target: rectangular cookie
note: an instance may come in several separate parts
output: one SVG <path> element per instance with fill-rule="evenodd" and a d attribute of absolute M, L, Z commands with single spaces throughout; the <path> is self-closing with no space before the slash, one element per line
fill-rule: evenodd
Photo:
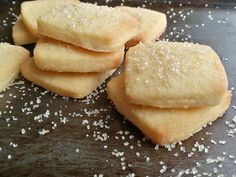
<path fill-rule="evenodd" d="M 178 109 L 164 109 L 145 106 L 136 105 L 129 102 L 129 98 L 126 96 L 124 84 L 124 75 L 114 78 L 108 83 L 107 88 L 109 98 L 112 100 L 117 110 L 127 118 L 131 122 L 143 132 L 146 136 L 152 140 L 152 142 L 161 145 L 173 144 L 186 139 L 195 133 L 201 130 L 205 126 L 209 123 L 217 119 L 218 117 L 223 115 L 228 108 L 230 103 L 231 97 L 231 92 L 226 91 L 222 99 L 219 104 L 215 106 L 211 106 L 200 108 Z"/>
<path fill-rule="evenodd" d="M 35 63 L 40 69 L 44 70 L 62 72 L 102 72 L 118 68 L 122 62 L 124 57 L 124 46 L 117 51 L 108 53 L 96 52 L 84 49 L 80 47 L 60 41 L 52 39 L 45 37 L 41 37 L 39 41 L 38 41 L 34 50 L 34 59 Z"/>
<path fill-rule="evenodd" d="M 134 47 L 130 48 L 126 54 L 125 65 L 125 83 L 126 93 L 131 103 L 164 108 L 179 108 L 198 107 L 211 106 L 219 104 L 228 87 L 228 82 L 224 67 L 221 62 L 218 56 L 211 47 L 204 45 L 189 43 L 159 41 L 159 42 L 147 44 L 140 44 Z"/>
<path fill-rule="evenodd" d="M 28 59 L 30 60 L 25 60 L 21 65 L 21 69 L 20 69 L 23 76 L 28 80 L 50 91 L 62 96 L 66 96 L 74 98 L 82 98 L 88 95 L 93 91 L 109 77 L 114 71 L 115 70 L 106 71 L 108 72 L 94 73 L 63 73 L 48 71 L 44 71 L 37 68 L 35 64 L 33 59 Z"/>
<path fill-rule="evenodd" d="M 59 40 L 73 44 L 89 50 L 101 52 L 113 52 L 117 51 L 124 46 L 124 44 L 136 35 L 138 31 L 139 27 L 139 20 L 131 15 L 125 12 L 115 8 L 104 6 L 98 6 L 93 4 L 85 3 L 77 3 L 79 4 L 67 5 L 61 8 L 55 8 L 49 12 L 44 14 L 38 18 L 38 28 L 40 33 L 46 36 Z"/>

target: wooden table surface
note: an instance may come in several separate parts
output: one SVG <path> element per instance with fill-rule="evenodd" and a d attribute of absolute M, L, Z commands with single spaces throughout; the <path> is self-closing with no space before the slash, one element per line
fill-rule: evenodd
<path fill-rule="evenodd" d="M 224 116 L 187 140 L 179 144 L 175 148 L 165 147 L 158 148 L 145 139 L 143 134 L 117 112 L 107 98 L 105 84 L 86 98 L 81 100 L 76 100 L 60 97 L 32 84 L 20 77 L 7 91 L 0 93 L 0 176 L 34 176 L 38 177 L 51 176 L 150 176 L 223 176 L 236 176 L 236 157 L 235 118 L 236 112 L 235 108 L 236 98 L 234 93 L 230 108 Z M 207 1 L 172 1 L 139 1 L 124 1 L 123 5 L 138 6 L 143 6 L 166 13 L 168 17 L 168 27 L 163 37 L 172 41 L 187 41 L 210 45 L 220 56 L 228 74 L 229 84 L 229 89 L 236 87 L 236 4 L 233 0 L 229 1 Z M 0 40 L 6 42 L 12 42 L 11 33 L 12 23 L 19 11 L 21 1 L 0 0 Z M 120 1 L 114 0 L 106 3 L 113 6 L 120 5 Z M 44 131 L 50 131 L 44 135 L 39 135 Z M 33 46 L 25 46 L 32 51 Z M 103 0 L 97 4 L 106 4 Z"/>

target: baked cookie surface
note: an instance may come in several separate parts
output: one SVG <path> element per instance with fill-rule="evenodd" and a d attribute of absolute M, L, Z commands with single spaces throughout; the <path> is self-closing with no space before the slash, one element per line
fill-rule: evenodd
<path fill-rule="evenodd" d="M 93 91 L 103 82 L 114 72 L 114 70 L 106 71 L 108 72 L 94 73 L 63 73 L 48 71 L 44 71 L 37 68 L 35 64 L 33 59 L 28 59 L 30 60 L 25 60 L 21 65 L 21 72 L 24 77 L 28 80 L 50 91 L 62 96 L 68 96 L 74 98 L 82 98 L 88 95 Z"/>
<path fill-rule="evenodd" d="M 119 76 L 119 77 L 111 79 L 107 86 L 109 98 L 112 100 L 117 110 L 127 118 L 131 122 L 143 132 L 147 137 L 151 139 L 153 143 L 156 143 L 160 145 L 172 144 L 186 139 L 195 133 L 202 129 L 202 127 L 215 120 L 225 112 L 229 106 L 231 98 L 231 92 L 226 91 L 222 99 L 218 105 L 214 106 L 210 106 L 202 108 L 176 109 L 164 109 L 137 105 L 129 103 L 129 100 L 125 92 L 124 81 L 124 75 Z"/>
<path fill-rule="evenodd" d="M 116 52 L 107 53 L 95 52 L 91 51 L 66 43 L 45 37 L 41 37 L 39 41 L 38 41 L 34 50 L 34 59 L 35 63 L 40 69 L 45 70 L 61 72 L 100 72 L 107 71 L 113 69 L 118 68 L 122 62 L 124 57 L 124 47 L 120 49 Z"/>
<path fill-rule="evenodd" d="M 46 36 L 59 40 L 73 44 L 89 50 L 101 52 L 114 52 L 118 50 L 123 47 L 125 43 L 136 35 L 140 27 L 139 20 L 131 15 L 125 12 L 115 8 L 104 6 L 98 6 L 93 4 L 85 3 L 76 3 L 78 4 L 68 5 L 61 8 L 55 8 L 51 11 L 43 15 L 38 18 L 38 26 L 40 33 Z"/>
<path fill-rule="evenodd" d="M 28 51 L 22 47 L 18 46 L 11 45 L 7 43 L 0 43 L 0 92 L 2 91 L 10 85 L 18 76 L 20 69 L 20 65 L 23 61 L 28 59 L 30 55 Z"/>
<path fill-rule="evenodd" d="M 77 3 L 80 1 L 74 0 L 37 0 L 33 1 L 27 1 L 22 3 L 21 6 L 21 12 L 24 23 L 28 30 L 35 36 L 39 37 L 39 34 L 37 24 L 37 20 L 39 17 L 41 15 L 54 8 L 66 5 L 72 3 Z"/>
<path fill-rule="evenodd" d="M 129 47 L 137 45 L 140 42 L 144 43 L 148 42 L 152 42 L 159 38 L 162 35 L 166 28 L 167 24 L 167 22 L 166 15 L 163 13 L 148 9 L 141 8 L 137 8 L 125 6 L 119 6 L 121 7 L 116 7 L 129 13 L 140 20 L 140 28 L 137 35 L 132 39 L 126 43 L 126 46 Z"/>
<path fill-rule="evenodd" d="M 132 103 L 164 108 L 169 108 L 173 107 L 177 108 L 200 107 L 204 106 L 217 105 L 220 101 L 227 90 L 228 84 L 227 78 L 224 67 L 216 53 L 208 46 L 189 43 L 167 42 L 161 41 L 156 43 L 144 44 L 140 44 L 132 48 L 130 48 L 126 55 L 125 64 L 125 83 L 126 93 Z"/>
<path fill-rule="evenodd" d="M 12 29 L 12 34 L 13 40 L 16 45 L 23 45 L 28 44 L 35 43 L 37 42 L 38 38 L 31 34 L 27 28 L 26 28 L 24 24 L 21 16 L 19 16 L 15 24 Z"/>

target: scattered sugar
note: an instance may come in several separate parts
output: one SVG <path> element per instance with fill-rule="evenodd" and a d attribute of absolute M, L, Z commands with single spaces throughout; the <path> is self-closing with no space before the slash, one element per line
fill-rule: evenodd
<path fill-rule="evenodd" d="M 81 152 L 80 151 L 79 147 L 78 149 L 77 147 L 75 151 L 77 152 L 75 153 L 77 153 Z"/>
<path fill-rule="evenodd" d="M 102 116 L 103 113 L 109 112 L 113 108 L 111 107 L 103 111 L 98 109 L 90 108 L 81 110 L 77 112 L 65 114 L 65 111 L 58 111 L 61 109 L 66 108 L 66 105 L 57 109 L 59 110 L 51 113 L 50 108 L 54 103 L 49 101 L 46 105 L 43 95 L 51 95 L 53 99 L 57 99 L 59 97 L 47 91 L 40 91 L 40 95 L 25 104 L 22 108 L 22 113 L 28 120 L 30 116 L 38 126 L 41 123 L 45 123 L 49 121 L 52 129 L 46 128 L 38 130 L 38 133 L 44 135 L 49 133 L 60 125 L 60 126 L 68 124 L 71 118 L 76 118 L 81 119 L 81 125 L 88 130 L 85 136 L 101 142 L 106 151 L 111 151 L 113 156 L 121 161 L 121 169 L 125 170 L 133 165 L 126 163 L 129 150 L 133 150 L 136 158 L 144 159 L 145 163 L 150 161 L 150 157 L 141 155 L 141 149 L 138 153 L 138 148 L 142 147 L 144 141 L 137 140 L 137 136 L 131 135 L 132 131 L 128 132 L 124 130 L 118 131 L 119 133 L 114 136 L 107 132 L 111 126 L 111 122 L 113 119 L 110 115 Z M 180 22 L 179 20 L 186 22 L 181 29 L 175 25 L 166 36 L 169 38 L 173 38 L 177 41 L 190 41 L 192 37 L 188 32 L 189 29 L 199 29 L 206 26 L 209 23 L 186 24 L 190 17 L 196 12 L 192 10 L 179 10 L 176 8 L 171 8 L 168 12 L 168 18 L 172 20 L 173 24 L 176 25 Z M 188 169 L 179 169 L 179 171 L 173 168 L 169 170 L 174 174 L 172 176 L 180 175 L 181 176 L 185 174 L 188 175 L 192 174 L 198 176 L 210 176 L 216 174 L 219 176 L 225 176 L 218 172 L 224 168 L 223 162 L 226 161 L 224 156 L 228 153 L 224 152 L 223 156 L 207 158 L 205 163 L 204 161 L 195 162 L 196 166 Z M 165 149 L 156 145 L 153 150 L 157 155 L 164 150 L 164 153 L 173 154 L 173 157 L 177 158 L 184 153 L 189 157 L 210 151 L 210 147 L 200 143 L 200 137 L 199 141 L 194 143 L 190 149 L 185 142 L 176 146 L 179 148 L 172 147 L 172 145 L 167 145 Z M 12 126 L 14 121 L 20 121 L 18 117 L 3 117 L 8 113 L 14 113 L 15 107 L 12 108 L 13 102 L 8 102 L 6 107 L 7 111 L 1 110 L 0 113 L 0 117 L 6 121 L 8 126 Z M 104 89 L 100 90 L 102 87 L 100 88 L 84 99 L 80 101 L 76 100 L 73 101 L 80 103 L 84 103 L 87 105 L 93 105 L 100 96 L 100 94 L 105 92 Z M 38 94 L 39 88 L 34 85 L 33 84 L 31 89 L 24 86 L 24 81 L 19 81 L 19 85 L 12 85 L 17 88 L 22 96 L 21 100 L 24 100 L 28 96 L 26 93 L 31 90 Z M 230 120 L 226 120 L 225 124 L 228 136 L 234 137 L 236 131 L 235 126 L 236 120 L 235 116 Z M 211 9 L 206 16 L 211 21 L 222 25 L 231 19 L 224 18 L 226 19 L 216 17 L 214 13 L 214 9 Z M 113 137 L 123 148 L 127 147 L 131 147 L 124 150 L 110 149 L 115 147 L 104 145 L 110 138 L 113 142 Z M 214 148 L 223 147 L 227 145 L 227 141 L 217 139 L 215 140 L 211 139 L 209 141 Z M 24 135 L 27 129 L 30 132 L 32 126 L 30 122 L 22 128 L 17 131 Z M 203 172 L 200 168 L 208 164 L 213 165 L 212 172 Z M 164 174 L 168 169 L 167 164 L 160 160 L 161 167 L 160 172 Z M 0 25 L 0 29 L 4 26 L 9 26 L 8 19 L 3 19 L 3 25 Z M 11 142 L 8 142 L 11 148 L 17 148 L 19 144 Z M 49 108 L 42 112 L 35 114 L 35 112 L 45 106 Z M 226 158 L 234 159 L 235 154 L 228 154 Z M 13 99 L 20 97 L 17 95 L 9 95 Z M 94 176 L 98 177 L 106 176 L 102 174 L 94 174 Z M 212 132 L 206 132 L 205 136 L 212 135 Z M 135 173 L 130 173 L 126 176 L 136 176 Z M 222 61 L 229 61 L 227 57 L 223 57 Z M 69 100 L 68 96 L 63 98 L 65 102 Z M 7 158 L 12 160 L 12 155 L 8 154 Z M 80 150 L 76 147 L 75 152 L 79 153 Z M 236 110 L 236 106 L 234 105 L 231 107 Z M 0 97 L 1 98 L 5 97 L 3 93 Z M 179 8 L 183 6 L 183 4 L 179 4 Z M 166 3 L 172 4 L 171 0 Z M 53 116 L 55 120 L 49 119 Z M 225 13 L 228 15 L 231 13 L 227 12 Z M 0 152 L 2 151 L 2 147 L 0 147 Z M 236 164 L 235 160 L 231 161 Z M 122 123 L 126 124 L 126 120 Z M 146 7 L 146 4 L 141 5 Z M 234 87 L 230 89 L 233 91 Z M 112 167 L 115 164 L 111 164 Z M 208 141 L 205 137 L 206 142 Z M 107 1 L 108 3 L 112 1 Z"/>
<path fill-rule="evenodd" d="M 219 140 L 219 144 L 223 145 L 227 143 L 226 142 L 225 140 Z"/>
<path fill-rule="evenodd" d="M 124 154 L 124 152 L 120 152 L 116 149 L 114 149 L 113 153 L 112 151 L 112 155 L 113 155 L 117 157 L 122 157 Z"/>
<path fill-rule="evenodd" d="M 12 159 L 12 155 L 8 154 L 10 155 L 7 156 L 8 160 Z"/>
<path fill-rule="evenodd" d="M 125 177 L 135 177 L 135 173 L 130 173 Z"/>
<path fill-rule="evenodd" d="M 43 130 L 39 130 L 38 133 L 40 135 L 44 135 L 50 132 L 49 130 L 41 129 Z"/>
<path fill-rule="evenodd" d="M 160 170 L 160 173 L 165 173 L 167 170 L 167 166 L 165 165 L 164 164 Z"/>
<path fill-rule="evenodd" d="M 18 144 L 11 142 L 10 141 L 10 146 L 15 148 L 18 147 Z"/>
<path fill-rule="evenodd" d="M 147 163 L 148 162 L 150 161 L 150 157 L 145 156 L 147 157 L 145 157 Z"/>
<path fill-rule="evenodd" d="M 94 174 L 94 177 L 104 177 L 104 175 L 102 174 Z"/>

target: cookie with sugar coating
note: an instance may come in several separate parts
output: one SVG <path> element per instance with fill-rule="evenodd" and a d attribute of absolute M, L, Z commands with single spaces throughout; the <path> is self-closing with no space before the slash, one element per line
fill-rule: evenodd
<path fill-rule="evenodd" d="M 38 38 L 31 34 L 27 28 L 26 28 L 24 24 L 21 16 L 19 16 L 17 20 L 12 29 L 12 34 L 13 40 L 16 45 L 22 45 L 36 43 L 38 39 Z"/>
<path fill-rule="evenodd" d="M 223 115 L 229 106 L 231 98 L 231 92 L 226 91 L 223 97 L 218 105 L 199 108 L 179 109 L 164 109 L 152 107 L 144 106 L 137 105 L 129 103 L 129 100 L 125 92 L 124 81 L 124 76 L 120 76 L 110 80 L 107 87 L 109 97 L 113 102 L 117 110 L 127 118 L 131 122 L 143 132 L 147 137 L 151 139 L 153 143 L 156 143 L 160 145 L 172 144 L 186 139 L 195 133 L 201 130 L 208 123 L 212 122 L 218 118 L 218 117 Z"/>
<path fill-rule="evenodd" d="M 23 21 L 28 30 L 35 36 L 39 37 L 39 34 L 37 24 L 37 18 L 41 15 L 50 10 L 57 7 L 66 5 L 72 3 L 77 3 L 80 1 L 76 0 L 36 0 L 34 1 L 26 1 L 21 4 L 21 12 Z"/>
<path fill-rule="evenodd" d="M 228 82 L 224 67 L 217 55 L 211 47 L 204 45 L 189 43 L 171 42 L 159 41 L 159 42 L 147 44 L 140 44 L 132 48 L 130 48 L 126 55 L 125 64 L 125 81 L 126 93 L 131 103 L 164 108 L 177 108 L 200 107 L 218 105 L 226 91 L 228 86 Z"/>
<path fill-rule="evenodd" d="M 163 13 L 148 9 L 141 8 L 137 8 L 125 6 L 120 6 L 116 8 L 119 8 L 129 13 L 140 20 L 140 28 L 138 33 L 136 36 L 126 43 L 127 48 L 128 47 L 131 47 L 136 45 L 140 42 L 144 43 L 148 42 L 152 42 L 158 39 L 164 32 L 166 28 L 167 24 L 167 22 L 166 15 Z"/>
<path fill-rule="evenodd" d="M 11 45 L 7 43 L 0 43 L 0 92 L 7 88 L 18 76 L 20 69 L 20 65 L 23 61 L 28 59 L 30 56 L 30 55 L 29 51 L 23 48 L 23 47 Z"/>
<path fill-rule="evenodd" d="M 21 65 L 21 72 L 24 77 L 28 80 L 50 91 L 62 96 L 66 96 L 74 98 L 82 98 L 88 95 L 93 91 L 103 82 L 114 72 L 114 70 L 106 71 L 108 72 L 94 73 L 63 73 L 48 71 L 44 71 L 37 68 L 32 58 L 28 60 L 25 60 Z"/>
<path fill-rule="evenodd" d="M 124 44 L 136 35 L 140 27 L 139 20 L 128 13 L 116 8 L 109 7 L 105 6 L 98 6 L 93 4 L 85 3 L 77 3 L 79 4 L 68 5 L 61 8 L 55 8 L 51 11 L 42 15 L 38 19 L 38 28 L 40 33 L 46 36 L 69 43 L 76 45 L 89 50 L 101 52 L 113 52 L 117 51 L 124 46 Z"/>
<path fill-rule="evenodd" d="M 35 63 L 40 69 L 44 70 L 62 72 L 101 72 L 110 70 L 118 68 L 122 62 L 124 57 L 124 47 L 120 48 L 117 52 L 106 53 L 90 51 L 64 42 L 45 37 L 41 37 L 36 46 L 34 50 L 34 59 Z"/>

